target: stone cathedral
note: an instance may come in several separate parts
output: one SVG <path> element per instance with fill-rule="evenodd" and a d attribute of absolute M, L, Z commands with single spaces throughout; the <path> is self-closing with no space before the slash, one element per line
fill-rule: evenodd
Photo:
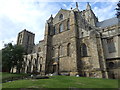
<path fill-rule="evenodd" d="M 87 3 L 86 8 L 85 10 L 81 11 L 78 9 L 78 5 L 76 2 L 76 6 L 75 8 L 70 10 L 60 9 L 54 18 L 51 14 L 51 16 L 46 22 L 45 27 L 44 40 L 39 41 L 39 43 L 35 45 L 34 40 L 35 34 L 25 29 L 18 34 L 17 44 L 23 46 L 26 52 L 24 56 L 24 62 L 21 69 L 21 72 L 30 73 L 37 73 L 43 75 L 51 74 L 68 75 L 72 76 L 77 75 L 79 75 L 85 77 L 107 78 L 120 78 L 120 31 L 119 18 L 115 17 L 99 22 L 97 17 L 95 15 L 89 3 Z"/>

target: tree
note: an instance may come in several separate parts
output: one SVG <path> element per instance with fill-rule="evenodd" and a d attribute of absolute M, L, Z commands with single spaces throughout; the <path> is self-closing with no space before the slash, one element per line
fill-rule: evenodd
<path fill-rule="evenodd" d="M 2 50 L 0 50 L 0 72 L 2 72 Z"/>
<path fill-rule="evenodd" d="M 12 54 L 11 56 L 13 48 L 13 47 L 11 43 L 7 44 L 6 44 L 4 49 L 2 49 L 2 70 L 5 71 L 10 72 L 10 70 L 12 66 Z"/>
<path fill-rule="evenodd" d="M 9 43 L 4 46 L 6 47 L 2 49 L 2 70 L 5 71 L 10 72 L 15 66 L 17 68 L 17 72 L 20 73 L 20 69 L 22 68 L 23 57 L 24 51 L 23 47 L 19 45 L 12 45 L 12 43 Z"/>
<path fill-rule="evenodd" d="M 117 18 L 120 18 L 120 0 L 117 5 L 117 9 L 116 7 L 117 13 L 116 12 Z"/>
<path fill-rule="evenodd" d="M 25 52 L 24 53 L 24 48 L 23 47 L 19 45 L 15 45 L 13 51 L 14 56 L 13 54 L 13 56 L 14 60 L 13 58 L 14 62 L 14 65 L 18 67 L 17 68 L 18 73 L 20 73 L 20 69 L 22 68 L 23 60 L 23 56 Z"/>

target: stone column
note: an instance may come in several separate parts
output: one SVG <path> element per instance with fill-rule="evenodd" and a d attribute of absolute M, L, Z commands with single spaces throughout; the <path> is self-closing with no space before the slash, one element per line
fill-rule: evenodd
<path fill-rule="evenodd" d="M 108 78 L 107 68 L 106 70 L 107 67 L 106 66 L 106 61 L 104 55 L 103 48 L 102 44 L 103 46 L 101 39 L 101 37 L 99 36 L 96 37 L 97 45 L 97 46 L 99 58 L 100 62 L 99 60 L 100 66 L 100 67 L 102 70 L 102 75 L 104 78 Z"/>

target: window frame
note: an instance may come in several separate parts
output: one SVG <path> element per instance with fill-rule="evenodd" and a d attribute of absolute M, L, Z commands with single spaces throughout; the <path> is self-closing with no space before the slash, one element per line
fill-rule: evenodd
<path fill-rule="evenodd" d="M 85 43 L 82 43 L 81 46 L 80 50 L 81 48 L 81 56 L 84 57 L 88 57 L 88 51 L 87 47 Z"/>
<path fill-rule="evenodd" d="M 67 30 L 70 30 L 70 20 L 68 18 L 67 23 Z"/>
<path fill-rule="evenodd" d="M 60 14 L 59 16 L 59 20 L 63 20 L 63 14 Z"/>
<path fill-rule="evenodd" d="M 71 56 L 71 43 L 68 43 L 67 46 L 67 56 Z"/>
<path fill-rule="evenodd" d="M 108 51 L 109 53 L 113 53 L 116 52 L 115 43 L 114 42 L 114 38 L 112 37 L 113 38 L 108 38 L 107 41 L 107 45 Z"/>
<path fill-rule="evenodd" d="M 59 33 L 63 32 L 64 31 L 63 28 L 63 24 L 62 22 L 59 26 Z"/>

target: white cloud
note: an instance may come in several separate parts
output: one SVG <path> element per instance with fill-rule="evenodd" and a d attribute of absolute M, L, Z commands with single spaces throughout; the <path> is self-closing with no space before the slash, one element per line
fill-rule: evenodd
<path fill-rule="evenodd" d="M 0 40 L 0 49 L 4 47 L 4 45 L 8 43 L 8 42 L 14 44 L 12 45 L 16 44 L 17 41 L 16 40 L 17 37 L 13 36 L 13 37 L 5 39 L 3 40 L 5 41 Z"/>
<path fill-rule="evenodd" d="M 37 1 L 44 2 L 97 2 L 95 1 L 102 2 L 117 2 L 119 0 L 39 0 Z"/>
<path fill-rule="evenodd" d="M 66 8 L 68 6 L 65 4 L 62 5 Z"/>
<path fill-rule="evenodd" d="M 102 20 L 108 19 L 114 17 L 115 17 L 115 12 L 116 14 L 115 7 L 117 3 L 118 2 L 107 2 L 105 3 L 101 3 L 101 4 L 98 8 L 96 5 L 93 9 L 93 10 L 96 15 L 97 17 L 98 15 L 99 21 L 104 21 Z"/>
<path fill-rule="evenodd" d="M 28 30 L 36 34 L 35 36 L 36 36 L 35 42 L 37 42 L 42 39 L 43 39 L 44 33 L 45 23 L 47 19 L 48 19 L 50 15 L 56 13 L 55 11 L 57 11 L 61 8 L 60 7 L 56 5 L 58 4 L 51 3 L 47 3 L 39 2 L 32 0 L 4 0 L 0 1 L 0 14 L 1 12 L 0 17 L 0 41 L 4 41 L 6 43 L 13 41 L 17 41 L 14 39 L 18 39 L 16 37 L 18 33 L 19 32 L 24 29 L 26 28 Z M 55 7 L 57 8 L 54 8 Z"/>
<path fill-rule="evenodd" d="M 49 2 L 39 2 L 39 0 L 0 0 L 0 42 L 1 44 L 4 40 L 4 43 L 7 43 L 12 41 L 16 42 L 17 38 L 17 34 L 22 30 L 26 28 L 28 30 L 34 33 L 35 33 L 35 42 L 38 43 L 38 41 L 43 39 L 44 35 L 45 23 L 46 21 L 50 16 L 52 13 L 54 17 L 59 10 L 63 5 L 64 7 L 65 8 L 70 10 L 71 7 L 75 8 L 75 2 L 67 3 L 60 4 L 62 5 L 62 6 L 61 6 L 57 3 Z M 110 10 L 114 9 L 115 3 L 110 3 L 112 4 L 107 3 L 106 6 L 102 4 L 102 6 L 100 8 L 96 6 L 92 8 L 94 9 L 93 10 L 100 19 L 101 20 L 103 20 L 109 17 L 113 16 L 114 13 L 116 13 Z M 84 2 L 80 3 L 79 4 L 79 9 L 81 10 L 85 9 L 86 5 L 86 3 Z M 1 48 L 4 45 L 0 45 L 0 50 Z M 107 14 L 110 13 L 109 15 Z M 104 16 L 103 14 L 104 12 Z"/>

